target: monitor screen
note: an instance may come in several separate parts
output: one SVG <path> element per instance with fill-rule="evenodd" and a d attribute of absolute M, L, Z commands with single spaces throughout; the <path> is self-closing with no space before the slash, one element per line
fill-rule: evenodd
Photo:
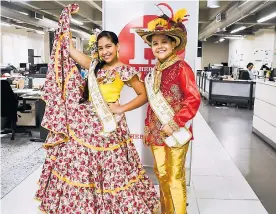
<path fill-rule="evenodd" d="M 222 68 L 223 72 L 222 70 L 223 75 L 230 75 L 231 71 L 230 73 L 230 67 L 226 66 L 223 66 L 223 70 Z"/>
<path fill-rule="evenodd" d="M 219 76 L 221 71 L 221 68 L 212 68 L 211 75 L 213 76 L 217 75 L 215 76 Z"/>
<path fill-rule="evenodd" d="M 27 63 L 20 63 L 20 68 L 26 68 L 27 67 Z"/>
<path fill-rule="evenodd" d="M 42 64 L 38 64 L 37 63 L 36 68 L 39 73 L 40 69 L 41 68 L 48 68 L 48 64 L 46 63 L 40 63 Z"/>
<path fill-rule="evenodd" d="M 276 69 L 275 67 L 272 71 L 271 75 L 272 77 L 276 77 Z"/>

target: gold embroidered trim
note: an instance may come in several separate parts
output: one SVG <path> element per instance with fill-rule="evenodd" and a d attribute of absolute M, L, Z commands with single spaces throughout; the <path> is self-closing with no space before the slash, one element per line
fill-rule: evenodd
<path fill-rule="evenodd" d="M 133 179 L 128 182 L 125 186 L 113 189 L 96 189 L 96 192 L 99 193 L 108 193 L 115 194 L 121 191 L 129 189 L 132 185 L 133 184 L 137 182 L 142 178 L 145 173 L 144 169 L 143 171 L 141 171 L 139 175 L 138 175 L 136 179 Z M 52 173 L 60 180 L 65 182 L 70 185 L 78 187 L 82 187 L 91 188 L 95 187 L 95 184 L 93 183 L 85 184 L 77 182 L 74 182 L 67 178 L 68 177 L 61 176 L 58 172 L 53 170 Z"/>
<path fill-rule="evenodd" d="M 67 84 L 73 73 L 76 71 L 77 67 L 75 65 L 70 71 L 65 80 L 64 85 L 63 98 L 65 99 L 66 94 L 66 90 Z"/>
<path fill-rule="evenodd" d="M 144 136 L 147 136 L 149 133 L 149 128 L 150 127 L 146 126 L 144 128 Z"/>
<path fill-rule="evenodd" d="M 53 143 L 47 143 L 43 144 L 43 146 L 44 148 L 51 147 L 55 146 L 59 144 L 64 143 L 69 141 L 69 138 L 64 138 L 66 139 L 62 139 L 57 141 Z"/>
<path fill-rule="evenodd" d="M 162 62 L 158 61 L 153 72 L 155 72 L 153 88 L 154 88 L 154 92 L 156 93 L 158 92 L 160 88 L 162 75 L 162 71 L 169 67 L 175 63 L 180 60 L 178 56 L 174 54 L 167 58 L 165 62 L 161 63 Z"/>
<path fill-rule="evenodd" d="M 172 120 L 169 121 L 168 124 L 170 127 L 174 132 L 179 130 L 180 128 L 176 122 L 172 119 Z"/>
<path fill-rule="evenodd" d="M 61 89 L 61 85 L 58 79 L 58 57 L 61 44 L 60 44 L 64 36 L 67 36 L 65 35 L 70 34 L 70 32 L 66 32 L 59 37 L 56 49 L 55 56 L 55 66 L 54 64 L 56 75 L 56 81 L 60 89 Z"/>
<path fill-rule="evenodd" d="M 76 136 L 74 132 L 68 127 L 70 135 L 72 136 L 72 138 L 82 145 L 93 150 L 102 151 L 110 151 L 120 148 L 120 147 L 125 145 L 133 141 L 132 140 L 130 137 L 129 139 L 122 142 L 116 145 L 108 147 L 99 147 L 93 146 L 89 144 L 83 142 L 82 140 L 77 137 Z"/>

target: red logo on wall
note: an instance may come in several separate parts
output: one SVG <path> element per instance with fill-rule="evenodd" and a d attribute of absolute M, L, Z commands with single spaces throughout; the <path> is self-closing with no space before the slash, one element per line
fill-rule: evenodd
<path fill-rule="evenodd" d="M 158 16 L 154 15 L 145 15 L 142 17 L 140 17 L 133 20 L 124 27 L 119 34 L 120 48 L 119 59 L 124 63 L 134 67 L 138 70 L 143 72 L 147 72 L 156 64 L 155 58 L 150 48 L 135 31 L 135 29 L 140 28 L 147 28 L 148 23 L 152 20 Z M 184 52 L 179 55 L 184 59 Z"/>

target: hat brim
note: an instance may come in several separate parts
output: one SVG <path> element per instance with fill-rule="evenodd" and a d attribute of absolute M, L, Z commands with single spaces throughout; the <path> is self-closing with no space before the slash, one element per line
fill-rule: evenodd
<path fill-rule="evenodd" d="M 153 35 L 166 35 L 171 37 L 175 39 L 176 41 L 176 46 L 174 50 L 177 52 L 184 50 L 186 46 L 187 40 L 187 34 L 180 29 L 176 28 L 175 29 L 167 30 L 157 30 L 151 31 L 139 29 L 135 31 L 150 47 L 151 45 L 150 37 Z"/>

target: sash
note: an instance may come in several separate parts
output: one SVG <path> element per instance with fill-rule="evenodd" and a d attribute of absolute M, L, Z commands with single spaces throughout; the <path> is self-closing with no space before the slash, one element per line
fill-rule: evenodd
<path fill-rule="evenodd" d="M 91 99 L 91 101 L 96 111 L 96 112 L 100 119 L 103 129 L 103 134 L 105 135 L 116 130 L 117 128 L 117 123 L 115 118 L 112 112 L 111 112 L 100 91 L 96 77 L 94 73 L 94 70 L 98 62 L 95 59 L 91 64 L 88 75 L 88 84 L 89 92 Z"/>
<path fill-rule="evenodd" d="M 162 94 L 160 90 L 159 89 L 157 93 L 154 92 L 154 81 L 155 69 L 147 75 L 145 79 L 145 84 L 148 97 L 149 103 L 152 109 L 162 125 L 164 125 L 168 124 L 170 120 L 172 120 L 175 114 L 173 110 Z M 192 121 L 191 120 L 186 123 L 184 127 L 182 127 L 177 131 L 176 131 L 170 136 L 165 138 L 164 140 L 166 144 L 170 147 L 180 147 L 184 145 L 189 142 L 192 137 L 192 135 L 189 129 L 191 125 Z"/>

